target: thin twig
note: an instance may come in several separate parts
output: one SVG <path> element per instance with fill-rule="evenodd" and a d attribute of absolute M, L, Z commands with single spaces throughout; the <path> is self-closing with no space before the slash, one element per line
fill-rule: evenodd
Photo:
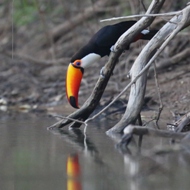
<path fill-rule="evenodd" d="M 159 129 L 158 122 L 158 121 L 160 117 L 161 113 L 163 109 L 163 104 L 161 96 L 160 87 L 158 81 L 158 79 L 156 70 L 155 61 L 153 65 L 154 67 L 154 75 L 156 87 L 158 95 L 160 105 L 159 106 L 159 110 L 156 120 L 156 124 Z"/>
<path fill-rule="evenodd" d="M 132 15 L 129 16 L 115 17 L 107 19 L 100 20 L 100 22 L 104 22 L 113 21 L 125 20 L 133 18 L 146 17 L 159 17 L 168 16 L 172 16 L 180 14 L 182 11 L 176 11 L 172 12 L 166 13 L 150 14 L 146 14 Z"/>
<path fill-rule="evenodd" d="M 140 0 L 140 2 L 145 12 L 147 11 L 147 9 L 145 5 L 143 0 Z"/>
<path fill-rule="evenodd" d="M 160 130 L 149 127 L 144 127 L 136 125 L 128 125 L 124 130 L 124 134 L 127 135 L 131 134 L 134 135 L 132 134 L 139 135 L 146 135 L 157 136 L 169 138 L 181 138 L 185 137 L 188 133 L 189 132 L 183 133 L 177 132 L 164 130 Z"/>
<path fill-rule="evenodd" d="M 183 15 L 183 17 L 180 23 L 170 35 L 164 42 L 157 51 L 152 57 L 147 64 L 139 73 L 123 90 L 104 108 L 102 110 L 92 117 L 86 120 L 86 122 L 87 122 L 94 119 L 104 112 L 107 109 L 121 96 L 127 91 L 129 87 L 131 87 L 144 72 L 146 72 L 153 63 L 157 57 L 164 49 L 168 44 L 177 34 L 184 26 L 186 18 L 189 15 L 184 13 L 187 13 L 184 11 L 180 11 Z"/>
<path fill-rule="evenodd" d="M 51 130 L 55 127 L 60 124 L 66 119 L 70 120 L 74 122 L 80 123 L 85 125 L 85 128 L 87 126 L 87 122 L 86 121 L 84 122 L 80 120 L 74 119 L 69 117 L 59 116 L 59 117 L 63 118 L 61 120 L 52 125 L 46 128 L 49 130 Z M 56 114 L 55 117 L 58 117 Z"/>

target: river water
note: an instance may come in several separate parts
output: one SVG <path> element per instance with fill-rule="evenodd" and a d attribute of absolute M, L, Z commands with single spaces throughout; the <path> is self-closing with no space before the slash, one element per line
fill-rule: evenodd
<path fill-rule="evenodd" d="M 141 150 L 139 150 L 134 141 L 129 145 L 129 149 L 119 148 L 116 141 L 105 134 L 106 129 L 114 124 L 107 121 L 97 121 L 92 123 L 88 126 L 86 134 L 84 135 L 83 129 L 74 131 L 67 128 L 61 131 L 56 130 L 52 131 L 47 130 L 47 127 L 56 122 L 54 118 L 29 114 L 17 114 L 7 116 L 3 115 L 0 120 L 0 189 L 5 190 L 86 190 L 155 190 L 159 189 L 166 190 L 190 189 L 190 149 L 188 145 L 181 145 L 177 143 L 171 146 L 170 139 L 148 137 L 144 137 Z"/>

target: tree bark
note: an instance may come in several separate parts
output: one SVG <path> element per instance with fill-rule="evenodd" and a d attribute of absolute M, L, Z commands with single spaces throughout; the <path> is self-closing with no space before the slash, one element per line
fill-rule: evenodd
<path fill-rule="evenodd" d="M 132 80 L 137 76 L 150 60 L 152 57 L 156 52 L 162 45 L 174 30 L 179 28 L 180 26 L 180 30 L 190 25 L 190 5 L 183 9 L 181 14 L 175 16 L 161 28 L 157 34 L 153 37 L 143 49 L 133 65 L 131 71 L 131 80 Z M 121 133 L 126 126 L 130 124 L 134 124 L 137 118 L 140 113 L 142 106 L 146 87 L 147 69 L 138 79 L 135 84 L 132 85 L 129 98 L 128 104 L 125 113 L 120 121 L 112 128 L 108 131 L 108 135 L 110 133 Z M 176 32 L 176 34 L 171 37 L 173 37 L 177 34 Z"/>
<path fill-rule="evenodd" d="M 111 52 L 110 57 L 109 55 L 109 60 L 106 64 L 104 68 L 104 78 L 100 76 L 93 91 L 88 99 L 81 108 L 70 115 L 69 114 L 68 119 L 65 119 L 56 124 L 50 127 L 57 127 L 61 128 L 70 123 L 74 121 L 69 120 L 69 118 L 76 119 L 83 121 L 85 121 L 90 115 L 94 110 L 98 104 L 100 99 L 101 98 L 107 84 L 111 75 L 112 75 L 114 68 L 118 60 L 118 59 L 126 47 L 128 47 L 133 40 L 142 30 L 146 28 L 153 22 L 154 18 L 155 17 L 143 17 L 134 25 L 128 30 L 125 33 L 118 41 L 114 47 L 114 52 Z M 165 0 L 153 0 L 147 12 L 148 13 L 158 13 L 162 6 Z M 72 127 L 80 127 L 81 123 L 74 122 L 71 126 Z"/>

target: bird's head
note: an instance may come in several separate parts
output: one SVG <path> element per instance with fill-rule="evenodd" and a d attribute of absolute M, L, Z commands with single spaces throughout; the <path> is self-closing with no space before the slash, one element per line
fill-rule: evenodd
<path fill-rule="evenodd" d="M 80 65 L 82 65 L 82 61 L 81 60 L 77 60 L 72 63 L 70 63 L 67 70 L 66 81 L 66 90 L 67 98 L 72 107 L 77 108 L 79 108 L 78 103 L 78 94 L 81 81 L 83 76 L 84 70 L 84 68 Z"/>
<path fill-rule="evenodd" d="M 77 108 L 79 108 L 78 103 L 78 94 L 80 86 L 81 81 L 83 76 L 84 70 L 84 69 L 92 64 L 98 60 L 101 56 L 97 54 L 93 53 L 89 53 L 89 54 L 83 56 L 83 58 L 79 59 L 77 59 L 75 55 L 71 60 L 71 62 L 68 67 L 67 71 L 66 80 L 66 90 L 67 98 L 72 107 Z"/>

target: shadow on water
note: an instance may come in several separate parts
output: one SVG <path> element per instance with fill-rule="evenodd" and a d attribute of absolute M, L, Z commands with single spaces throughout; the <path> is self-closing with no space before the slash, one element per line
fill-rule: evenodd
<path fill-rule="evenodd" d="M 106 128 L 112 126 L 114 123 L 102 122 L 98 121 L 90 124 L 87 129 L 87 133 L 84 135 L 83 128 L 75 130 L 66 129 L 49 131 L 45 128 L 55 121 L 51 118 L 43 117 L 45 118 L 28 115 L 18 115 L 15 117 L 2 117 L 0 121 L 0 183 L 1 189 L 7 189 L 11 190 L 18 189 L 36 189 L 34 190 L 43 189 L 50 190 L 54 189 L 75 190 L 117 190 L 131 189 L 138 190 L 161 189 L 170 189 L 174 190 L 181 189 L 189 189 L 190 185 L 189 177 L 190 171 L 190 146 L 187 144 L 171 144 L 169 139 L 151 137 L 145 136 L 142 145 L 140 152 L 137 143 L 137 138 L 132 141 L 128 148 L 117 146 L 118 138 L 110 138 L 105 134 Z"/>

